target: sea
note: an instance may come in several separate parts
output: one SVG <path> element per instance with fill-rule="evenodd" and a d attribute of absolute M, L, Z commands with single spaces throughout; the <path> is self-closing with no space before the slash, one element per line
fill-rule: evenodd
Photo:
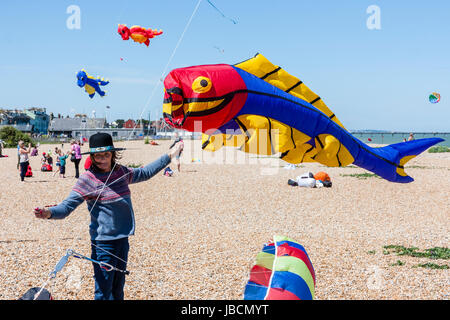
<path fill-rule="evenodd" d="M 359 132 L 351 131 L 352 135 L 367 144 L 390 144 L 403 142 L 403 139 L 408 139 L 411 132 Z M 437 146 L 445 146 L 450 147 L 450 132 L 438 132 L 434 133 L 426 132 L 412 132 L 415 139 L 429 138 L 434 137 L 438 137 L 446 140 L 436 145 Z"/>

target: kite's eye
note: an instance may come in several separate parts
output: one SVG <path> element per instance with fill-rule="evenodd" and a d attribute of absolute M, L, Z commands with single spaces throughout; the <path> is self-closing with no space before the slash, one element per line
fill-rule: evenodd
<path fill-rule="evenodd" d="M 206 77 L 201 76 L 197 78 L 196 78 L 193 83 L 192 86 L 193 91 L 197 93 L 205 93 L 209 91 L 211 89 L 212 85 L 211 81 L 210 79 Z"/>

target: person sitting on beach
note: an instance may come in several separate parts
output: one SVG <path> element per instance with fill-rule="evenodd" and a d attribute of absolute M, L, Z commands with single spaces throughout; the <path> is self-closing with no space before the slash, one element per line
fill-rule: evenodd
<path fill-rule="evenodd" d="M 414 136 L 413 133 L 410 133 L 408 140 L 409 141 L 410 141 L 414 140 Z"/>
<path fill-rule="evenodd" d="M 129 168 L 119 164 L 120 155 L 118 152 L 125 149 L 114 147 L 111 135 L 104 133 L 98 133 L 91 136 L 89 140 L 89 151 L 83 154 L 89 154 L 92 163 L 89 169 L 80 176 L 68 197 L 56 206 L 45 208 L 35 208 L 34 213 L 37 218 L 46 219 L 63 219 L 73 212 L 85 199 L 91 216 L 90 232 L 91 242 L 91 258 L 111 265 L 120 270 L 106 270 L 96 263 L 93 262 L 95 286 L 95 300 L 124 300 L 125 273 L 120 271 L 126 270 L 129 250 L 129 237 L 135 234 L 135 222 L 129 185 L 145 181 L 151 178 L 167 166 L 176 154 L 180 153 L 183 144 L 178 143 L 166 154 L 142 168 Z"/>
<path fill-rule="evenodd" d="M 38 155 L 38 151 L 37 147 L 33 147 L 32 151 L 31 152 L 30 156 L 33 157 Z"/>
<path fill-rule="evenodd" d="M 47 165 L 47 157 L 45 152 L 43 152 L 42 155 L 41 162 L 41 166 Z"/>
<path fill-rule="evenodd" d="M 47 157 L 47 163 L 52 166 L 53 164 L 53 159 L 50 152 L 49 154 L 48 152 Z"/>

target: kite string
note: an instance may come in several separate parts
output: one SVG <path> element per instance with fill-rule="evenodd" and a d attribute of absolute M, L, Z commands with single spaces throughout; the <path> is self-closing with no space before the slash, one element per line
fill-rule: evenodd
<path fill-rule="evenodd" d="M 167 69 L 171 62 L 179 46 L 197 11 L 200 5 L 202 0 L 199 0 L 185 27 L 165 67 L 162 73 L 160 78 L 162 79 L 167 70 Z M 139 117 L 140 120 L 144 113 L 153 97 L 156 90 L 159 86 L 160 82 L 157 82 L 152 91 Z M 110 177 L 116 166 L 116 163 L 115 163 L 108 177 L 103 185 L 103 187 L 96 199 L 89 213 L 90 215 L 94 208 L 100 196 L 107 185 Z M 95 247 L 107 253 L 125 263 L 128 261 L 125 261 L 119 257 L 98 246 L 93 243 L 90 243 Z M 129 135 L 127 140 L 129 141 L 136 128 L 139 123 L 136 123 Z M 127 176 L 131 171 L 126 174 Z"/>
<path fill-rule="evenodd" d="M 177 43 L 164 69 L 162 73 L 160 78 L 162 78 L 166 72 L 168 67 L 170 64 L 188 28 L 200 5 L 202 0 L 199 0 L 196 6 Z M 144 112 L 148 106 L 156 91 L 160 83 L 159 81 L 154 87 L 149 98 L 142 111 L 139 118 L 141 118 Z M 109 186 L 121 179 L 125 177 L 131 173 L 131 171 L 115 180 L 108 185 L 109 175 L 104 184 L 103 190 L 105 186 Z M 129 141 L 136 128 L 137 128 L 137 122 L 134 126 L 127 139 Z M 82 198 L 90 194 L 97 192 L 95 189 L 94 191 L 83 195 Z M 94 206 L 98 199 L 98 196 L 94 204 Z M 114 164 L 114 169 L 116 164 Z"/>
<path fill-rule="evenodd" d="M 228 17 L 224 14 L 209 0 L 206 1 L 215 9 L 215 10 L 219 12 L 222 16 L 223 17 L 231 21 L 232 22 L 234 23 L 232 24 L 237 24 L 237 22 L 235 20 Z"/>
<path fill-rule="evenodd" d="M 199 0 L 184 29 L 165 67 L 161 75 L 160 80 L 164 76 L 180 44 L 198 9 L 200 5 L 202 0 Z M 95 201 L 92 207 L 88 213 L 91 214 L 99 198 L 107 185 L 110 177 L 115 168 L 117 163 L 114 163 L 114 165 L 104 184 Z M 139 118 L 142 118 L 143 113 L 147 108 L 155 93 L 160 83 L 159 81 L 154 87 L 153 90 L 142 111 Z M 103 251 L 117 259 L 125 263 L 128 263 L 126 261 L 91 242 L 91 245 Z M 129 135 L 127 139 L 129 141 L 136 128 L 139 123 L 136 123 Z M 40 292 L 46 287 L 48 283 L 52 278 L 49 278 L 42 286 Z M 110 185 L 118 180 L 123 177 L 115 180 Z M 131 172 L 130 170 L 126 175 L 130 174 Z"/>

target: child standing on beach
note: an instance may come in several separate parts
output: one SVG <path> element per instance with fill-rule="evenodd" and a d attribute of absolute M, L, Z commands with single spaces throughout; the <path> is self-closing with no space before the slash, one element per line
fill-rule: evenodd
<path fill-rule="evenodd" d="M 55 147 L 56 163 L 55 163 L 58 168 L 60 165 L 60 161 L 59 157 L 60 151 L 57 147 Z"/>
<path fill-rule="evenodd" d="M 114 147 L 111 135 L 104 133 L 97 133 L 89 138 L 89 153 L 92 163 L 89 169 L 80 176 L 68 197 L 58 205 L 50 208 L 36 208 L 34 212 L 37 218 L 48 219 L 63 219 L 73 212 L 85 199 L 91 216 L 90 230 L 91 240 L 91 259 L 106 263 L 120 270 L 126 270 L 129 248 L 129 236 L 134 235 L 135 227 L 134 213 L 132 205 L 129 184 L 146 181 L 155 175 L 170 163 L 172 158 L 181 151 L 181 144 L 175 145 L 173 149 L 155 161 L 142 168 L 129 168 L 116 163 L 120 157 L 118 152 L 124 149 Z M 100 267 L 97 263 L 93 263 L 95 284 L 95 300 L 124 300 L 125 273 L 113 269 L 109 271 Z"/>
<path fill-rule="evenodd" d="M 59 149 L 59 161 L 60 165 L 59 166 L 60 178 L 65 178 L 65 172 L 66 160 L 68 157 L 69 151 L 67 154 L 63 154 L 61 149 L 60 151 Z"/>

